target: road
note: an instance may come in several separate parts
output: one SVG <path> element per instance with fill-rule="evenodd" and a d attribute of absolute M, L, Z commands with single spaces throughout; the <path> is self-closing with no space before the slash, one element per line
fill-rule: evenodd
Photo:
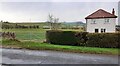
<path fill-rule="evenodd" d="M 2 63 L 7 64 L 118 64 L 118 56 L 108 55 L 100 55 L 90 54 L 74 53 L 63 52 L 53 51 L 42 51 L 44 50 L 40 51 L 33 50 L 17 49 L 2 49 L 2 51 L 0 47 L 0 52 L 2 52 L 2 54 L 0 54 L 2 57 Z"/>

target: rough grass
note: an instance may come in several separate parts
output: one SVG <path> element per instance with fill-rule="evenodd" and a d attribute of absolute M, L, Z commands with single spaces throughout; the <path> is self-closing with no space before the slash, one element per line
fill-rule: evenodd
<path fill-rule="evenodd" d="M 76 46 L 72 46 L 60 45 L 56 45 L 45 43 L 32 42 L 28 41 L 26 42 L 22 42 L 7 40 L 3 40 L 2 43 L 3 46 L 7 46 L 20 47 L 24 49 L 39 50 L 50 50 L 59 51 L 72 52 L 81 53 L 85 53 L 100 54 L 107 54 L 118 55 L 118 49 L 116 48 L 103 48 L 89 47 Z"/>

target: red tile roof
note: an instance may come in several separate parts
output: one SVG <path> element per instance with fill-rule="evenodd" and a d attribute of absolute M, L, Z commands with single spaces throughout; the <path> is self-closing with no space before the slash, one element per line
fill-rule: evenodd
<path fill-rule="evenodd" d="M 101 9 L 100 9 L 95 12 L 86 17 L 85 19 L 90 19 L 103 18 L 117 18 L 117 16 L 106 11 Z"/>

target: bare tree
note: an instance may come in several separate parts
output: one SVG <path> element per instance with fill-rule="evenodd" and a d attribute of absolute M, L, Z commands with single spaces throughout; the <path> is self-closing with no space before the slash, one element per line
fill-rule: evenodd
<path fill-rule="evenodd" d="M 50 24 L 50 29 L 52 29 L 53 17 L 53 15 L 49 14 L 48 17 L 48 21 Z"/>
<path fill-rule="evenodd" d="M 59 26 L 58 22 L 59 20 L 59 18 L 52 17 L 54 16 L 50 14 L 48 16 L 48 21 L 50 24 L 50 28 L 53 30 L 57 30 Z"/>

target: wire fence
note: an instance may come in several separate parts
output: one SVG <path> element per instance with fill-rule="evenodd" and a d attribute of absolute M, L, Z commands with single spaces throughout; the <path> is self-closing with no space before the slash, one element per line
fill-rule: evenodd
<path fill-rule="evenodd" d="M 41 42 L 45 40 L 45 33 L 37 33 L 27 32 L 29 33 L 24 33 L 16 34 L 16 38 L 23 41 L 34 41 Z"/>

